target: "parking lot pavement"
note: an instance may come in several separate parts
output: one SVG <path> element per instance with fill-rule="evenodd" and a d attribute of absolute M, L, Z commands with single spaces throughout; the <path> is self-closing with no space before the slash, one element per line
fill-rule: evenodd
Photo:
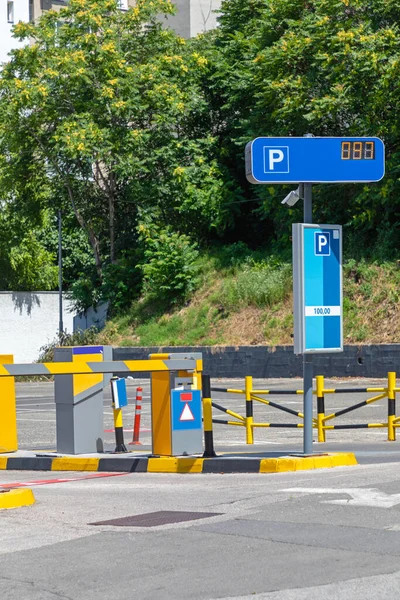
<path fill-rule="evenodd" d="M 312 600 L 320 597 L 351 600 L 374 599 L 397 600 L 400 580 L 400 497 L 399 462 L 315 471 L 273 474 L 198 475 L 74 473 L 0 472 L 0 486 L 29 485 L 37 498 L 33 506 L 0 512 L 0 597 L 5 600 L 48 600 L 56 598 L 74 600 L 115 599 L 172 600 L 252 598 L 274 600 Z M 105 523 L 116 519 L 124 519 L 118 523 Z M 139 517 L 139 521 L 129 521 L 129 517 Z"/>

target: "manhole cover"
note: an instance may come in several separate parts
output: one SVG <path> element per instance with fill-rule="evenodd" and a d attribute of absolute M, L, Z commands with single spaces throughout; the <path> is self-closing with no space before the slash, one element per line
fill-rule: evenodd
<path fill-rule="evenodd" d="M 162 525 L 177 523 L 187 521 L 196 520 L 220 515 L 224 513 L 198 512 L 173 511 L 160 511 L 115 519 L 91 523 L 89 525 L 105 525 L 127 527 L 131 526 L 140 527 L 154 527 Z"/>

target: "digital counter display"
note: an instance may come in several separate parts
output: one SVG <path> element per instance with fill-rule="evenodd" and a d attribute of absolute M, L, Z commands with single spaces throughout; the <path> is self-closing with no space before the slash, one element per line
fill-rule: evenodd
<path fill-rule="evenodd" d="M 375 157 L 375 141 L 343 141 L 341 145 L 341 156 L 342 160 L 373 160 Z"/>

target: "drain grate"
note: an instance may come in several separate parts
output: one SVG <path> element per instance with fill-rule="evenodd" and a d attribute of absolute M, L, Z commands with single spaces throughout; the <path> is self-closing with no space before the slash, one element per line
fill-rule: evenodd
<path fill-rule="evenodd" d="M 200 512 L 174 511 L 160 511 L 156 512 L 148 513 L 138 515 L 103 521 L 92 523 L 90 525 L 98 526 L 99 525 L 105 525 L 125 527 L 133 526 L 136 527 L 154 527 L 169 524 L 171 524 L 217 516 L 224 514 L 222 513 Z"/>

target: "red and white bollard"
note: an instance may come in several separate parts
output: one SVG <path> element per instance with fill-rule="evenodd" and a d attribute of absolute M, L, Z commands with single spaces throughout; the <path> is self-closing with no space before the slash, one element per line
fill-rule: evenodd
<path fill-rule="evenodd" d="M 140 427 L 141 416 L 142 402 L 142 397 L 143 389 L 139 386 L 136 391 L 136 401 L 135 412 L 133 432 L 133 438 L 129 445 L 141 445 L 141 442 L 139 441 Z"/>

